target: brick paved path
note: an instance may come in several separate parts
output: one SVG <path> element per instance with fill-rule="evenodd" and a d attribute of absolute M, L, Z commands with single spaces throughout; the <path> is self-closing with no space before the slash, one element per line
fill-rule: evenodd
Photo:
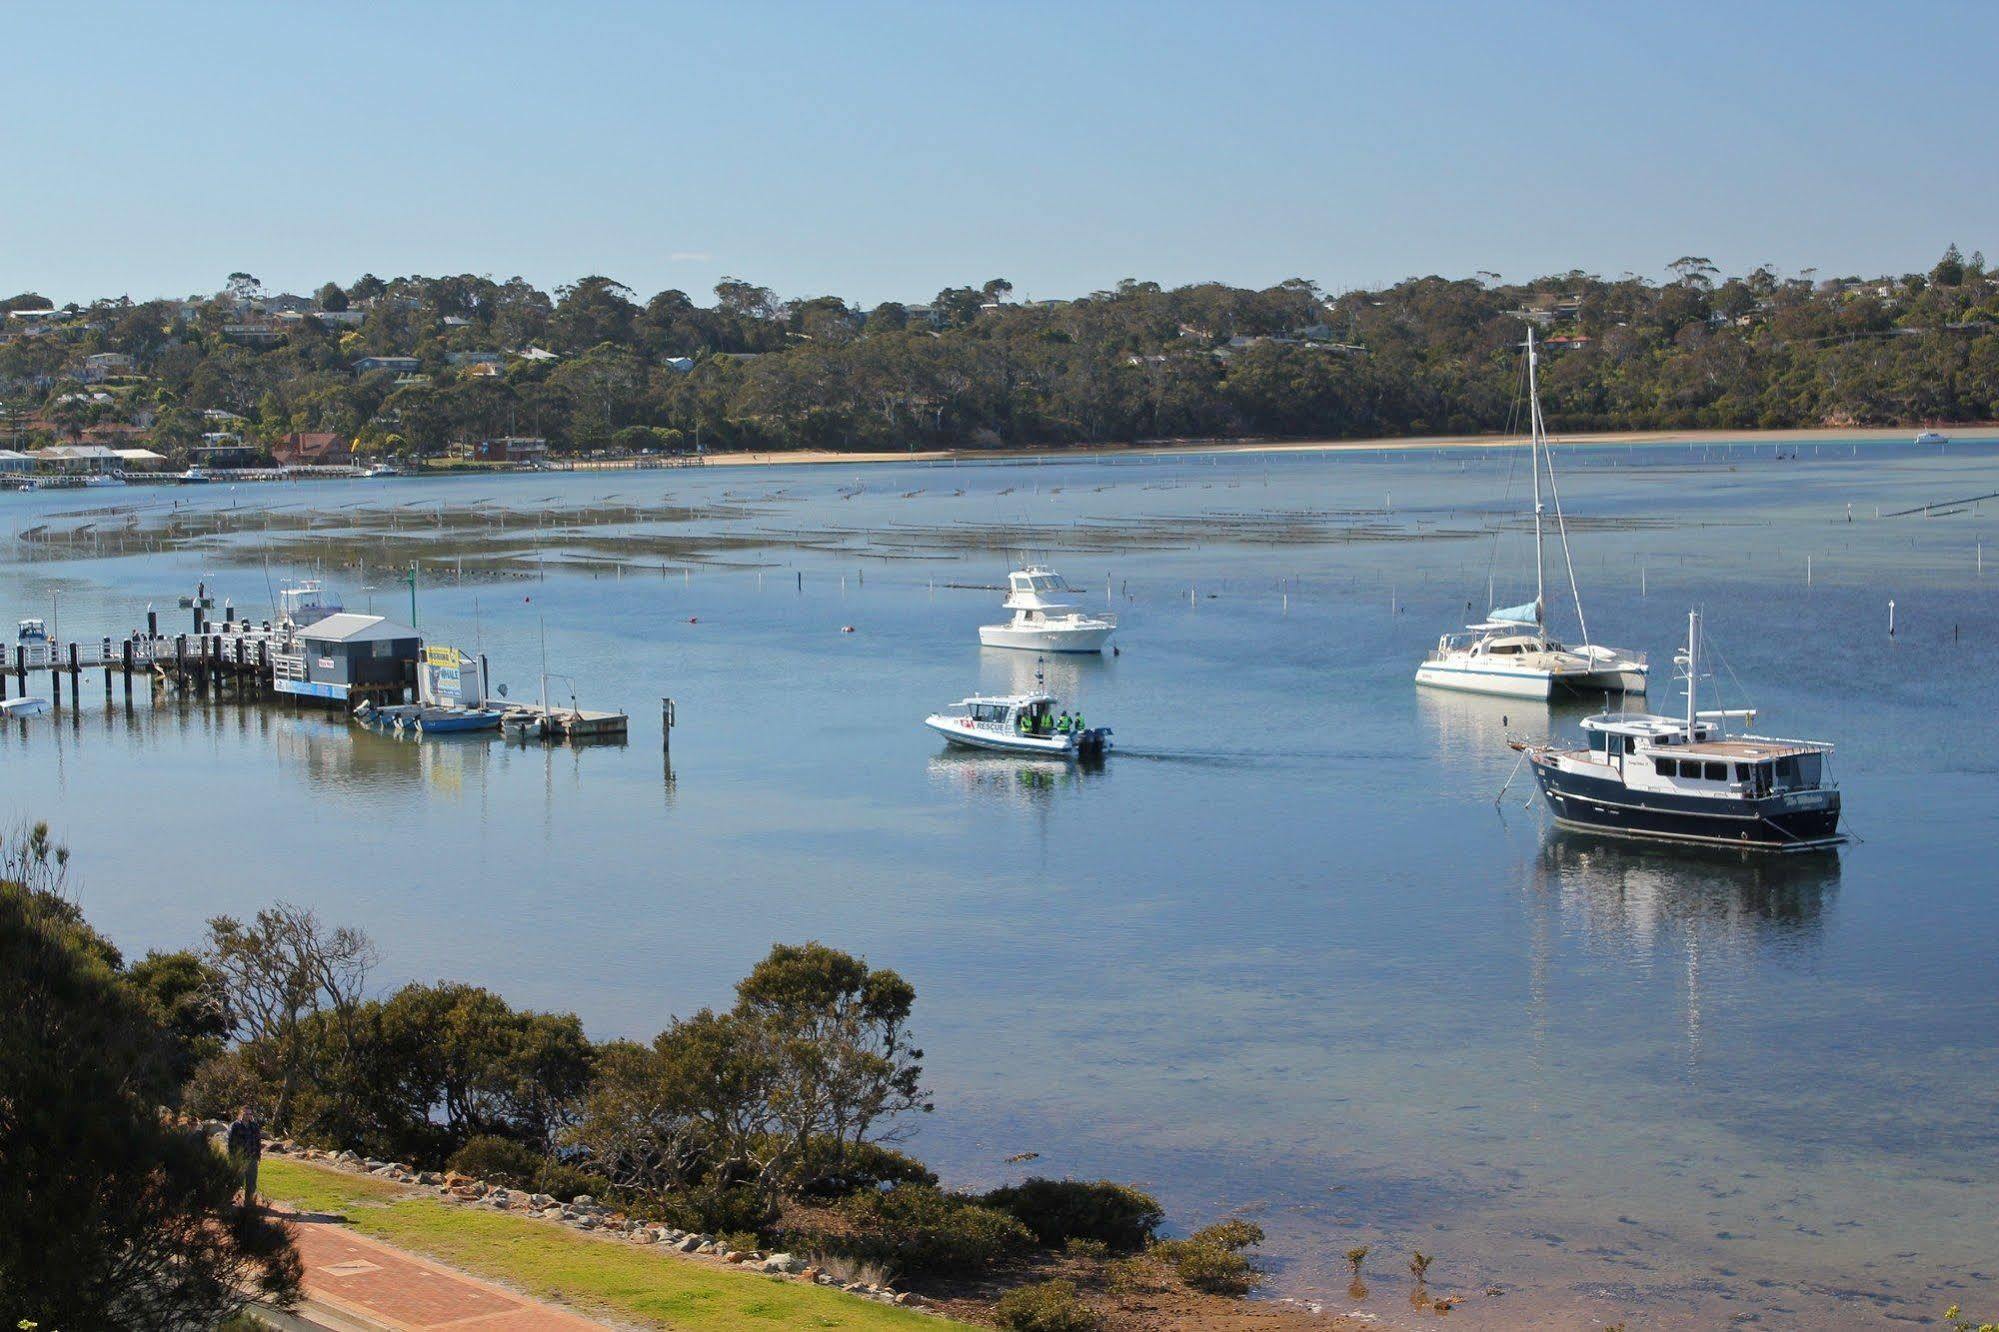
<path fill-rule="evenodd" d="M 297 1248 L 304 1266 L 304 1289 L 310 1303 L 391 1332 L 429 1332 L 443 1329 L 489 1332 L 601 1332 L 602 1325 L 540 1303 L 366 1237 L 335 1223 L 303 1220 L 296 1225 Z"/>

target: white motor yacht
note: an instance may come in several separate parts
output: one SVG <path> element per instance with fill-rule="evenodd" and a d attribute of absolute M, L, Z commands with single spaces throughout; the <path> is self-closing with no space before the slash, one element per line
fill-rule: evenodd
<path fill-rule="evenodd" d="M 1645 694 L 1650 670 L 1642 654 L 1592 643 L 1577 588 L 1538 395 L 1538 355 L 1531 326 L 1526 340 L 1535 549 L 1536 595 L 1531 603 L 1492 609 L 1485 620 L 1444 636 L 1416 671 L 1416 682 L 1436 687 L 1512 697 L 1547 699 L 1559 692 Z M 1542 480 L 1544 469 L 1581 637 L 1580 644 L 1566 646 L 1548 633 Z"/>
<path fill-rule="evenodd" d="M 955 746 L 1025 755 L 1086 760 L 1103 757 L 1113 746 L 1110 728 L 1082 726 L 1079 712 L 1072 723 L 1063 725 L 1068 713 L 1057 714 L 1058 698 L 1046 692 L 1025 694 L 969 697 L 948 709 L 925 718 L 925 724 Z"/>
<path fill-rule="evenodd" d="M 1949 443 L 1949 437 L 1939 431 L 1927 429 L 1917 434 L 1914 439 L 1915 445 L 1941 445 Z"/>
<path fill-rule="evenodd" d="M 1036 565 L 1009 574 L 1009 592 L 1002 608 L 1014 612 L 1008 623 L 980 626 L 981 646 L 1067 653 L 1099 653 L 1116 628 L 1116 617 L 1110 613 L 1096 614 L 1081 610 L 1077 604 L 1059 599 L 1065 595 L 1081 595 L 1058 574 Z"/>

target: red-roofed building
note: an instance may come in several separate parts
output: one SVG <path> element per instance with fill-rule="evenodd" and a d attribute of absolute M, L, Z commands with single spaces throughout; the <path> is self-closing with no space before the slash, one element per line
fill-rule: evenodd
<path fill-rule="evenodd" d="M 334 432 L 293 432 L 272 449 L 273 456 L 280 464 L 290 466 L 349 466 L 353 460 L 351 445 L 341 434 Z"/>

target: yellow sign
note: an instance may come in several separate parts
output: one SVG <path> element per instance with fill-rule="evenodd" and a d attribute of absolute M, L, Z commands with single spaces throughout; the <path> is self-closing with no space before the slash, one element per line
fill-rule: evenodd
<path fill-rule="evenodd" d="M 428 665 L 441 669 L 457 669 L 464 657 L 456 647 L 440 647 L 427 645 L 425 649 L 425 660 Z"/>

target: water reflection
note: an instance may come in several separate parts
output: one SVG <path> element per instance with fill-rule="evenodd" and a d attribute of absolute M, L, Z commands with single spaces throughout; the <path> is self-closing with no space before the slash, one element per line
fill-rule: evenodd
<path fill-rule="evenodd" d="M 1504 756 L 1511 761 L 1507 740 L 1558 737 L 1574 729 L 1577 721 L 1601 709 L 1599 701 L 1580 699 L 1537 700 L 1499 697 L 1412 686 L 1419 722 L 1439 758 L 1456 761 L 1470 758 Z"/>
<path fill-rule="evenodd" d="M 1102 761 L 1087 762 L 1005 756 L 949 748 L 930 758 L 927 771 L 934 785 L 953 791 L 967 801 L 989 802 L 1025 808 L 1045 807 L 1053 800 L 1106 778 L 1108 765 Z"/>
<path fill-rule="evenodd" d="M 1045 691 L 1056 695 L 1063 707 L 1086 706 L 1090 701 L 1091 684 L 1104 681 L 1111 668 L 1111 659 L 1104 654 L 1039 654 L 1027 651 L 996 649 L 979 652 L 979 690 L 1003 695 Z"/>
<path fill-rule="evenodd" d="M 1717 933 L 1754 944 L 1778 937 L 1816 939 L 1823 928 L 1825 913 L 1837 896 L 1842 864 L 1836 854 L 1784 855 L 1626 842 L 1550 830 L 1531 869 L 1533 893 L 1593 930 L 1613 933 L 1640 947 L 1651 947 L 1666 931 Z"/>

